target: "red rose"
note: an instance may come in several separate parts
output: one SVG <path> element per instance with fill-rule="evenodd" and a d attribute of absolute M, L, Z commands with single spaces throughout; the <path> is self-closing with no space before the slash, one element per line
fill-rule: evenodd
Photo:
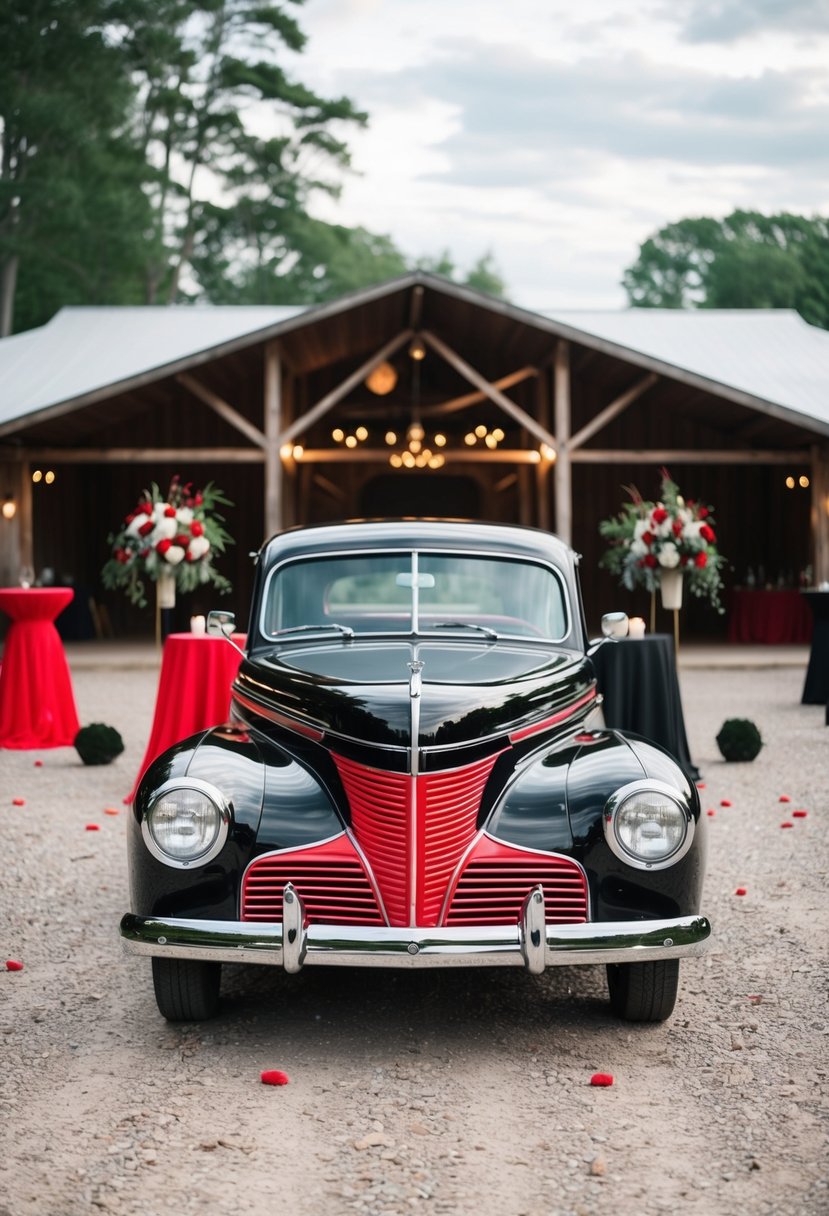
<path fill-rule="evenodd" d="M 694 560 L 697 567 L 702 568 L 707 565 L 707 555 L 705 552 L 701 552 L 696 555 Z"/>
<path fill-rule="evenodd" d="M 708 507 L 700 506 L 698 510 L 697 515 L 699 519 L 703 519 L 708 516 L 709 512 Z"/>
<path fill-rule="evenodd" d="M 164 538 L 157 543 L 155 547 L 157 552 L 162 555 L 163 555 L 169 550 L 172 545 L 172 541 L 168 538 Z"/>
<path fill-rule="evenodd" d="M 168 518 L 175 518 L 176 514 L 176 510 L 173 506 L 169 505 L 164 509 L 164 516 Z"/>
<path fill-rule="evenodd" d="M 650 568 L 654 568 L 658 565 L 657 558 L 652 554 L 647 554 L 643 559 L 644 565 Z"/>
<path fill-rule="evenodd" d="M 185 562 L 193 562 L 197 560 L 193 555 L 189 549 L 185 553 Z"/>
<path fill-rule="evenodd" d="M 154 523 L 150 520 L 141 525 L 139 529 L 139 534 L 144 537 L 154 530 Z"/>
<path fill-rule="evenodd" d="M 145 514 L 152 515 L 153 511 L 153 507 L 152 503 L 148 501 L 141 504 L 139 510 Z"/>
<path fill-rule="evenodd" d="M 184 534 L 178 534 L 174 539 L 174 544 L 181 547 L 186 549 L 189 543 L 189 537 Z"/>
<path fill-rule="evenodd" d="M 680 559 L 680 566 L 686 566 L 689 560 L 687 555 L 683 555 Z"/>
<path fill-rule="evenodd" d="M 712 528 L 708 524 L 703 524 L 700 529 L 700 535 L 704 540 L 710 544 L 716 543 L 716 536 Z"/>
<path fill-rule="evenodd" d="M 648 546 L 652 545 L 655 538 L 653 533 L 647 531 L 642 534 L 641 540 Z"/>
<path fill-rule="evenodd" d="M 662 524 L 668 517 L 668 511 L 663 507 L 656 507 L 652 513 L 652 521 L 657 525 Z"/>
<path fill-rule="evenodd" d="M 678 538 L 682 536 L 683 526 L 682 521 L 678 520 L 674 522 L 672 529 L 674 536 Z"/>
<path fill-rule="evenodd" d="M 199 520 L 194 520 L 191 524 L 190 528 L 192 536 L 197 537 L 202 536 L 204 532 L 203 524 Z"/>
<path fill-rule="evenodd" d="M 203 497 L 201 493 L 196 493 L 193 498 L 194 503 L 198 506 L 202 505 L 203 501 Z"/>

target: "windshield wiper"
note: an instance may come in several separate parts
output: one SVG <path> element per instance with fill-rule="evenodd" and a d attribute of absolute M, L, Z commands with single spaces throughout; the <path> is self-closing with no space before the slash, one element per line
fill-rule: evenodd
<path fill-rule="evenodd" d="M 339 633 L 343 637 L 350 640 L 355 636 L 355 631 L 350 627 L 337 623 L 329 623 L 310 625 L 301 625 L 288 627 L 274 631 L 269 635 L 273 638 L 279 638 L 300 633 L 320 633 L 332 631 Z"/>
<path fill-rule="evenodd" d="M 498 640 L 498 636 L 497 632 L 490 628 L 476 623 L 465 621 L 444 621 L 435 623 L 429 626 L 430 628 L 441 629 L 470 629 L 481 633 L 491 640 Z"/>

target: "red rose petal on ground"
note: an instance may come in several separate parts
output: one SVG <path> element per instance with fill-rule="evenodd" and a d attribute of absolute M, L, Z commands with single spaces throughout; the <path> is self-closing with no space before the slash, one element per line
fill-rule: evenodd
<path fill-rule="evenodd" d="M 730 800 L 726 799 L 722 799 L 720 802 L 720 807 L 731 807 L 732 804 Z"/>
<path fill-rule="evenodd" d="M 713 809 L 708 809 L 706 814 L 710 817 L 714 817 L 716 815 L 716 811 Z"/>
<path fill-rule="evenodd" d="M 791 800 L 790 796 L 784 794 L 779 796 L 779 803 L 789 803 Z"/>
<path fill-rule="evenodd" d="M 804 809 L 797 809 L 792 812 L 793 818 L 807 818 L 808 812 Z"/>
<path fill-rule="evenodd" d="M 21 798 L 14 798 L 12 801 L 12 805 L 17 806 L 25 806 L 25 799 Z"/>
<path fill-rule="evenodd" d="M 614 1081 L 612 1074 L 606 1073 L 596 1073 L 592 1075 L 590 1082 L 591 1086 L 604 1087 L 612 1086 Z"/>
<path fill-rule="evenodd" d="M 785 821 L 780 824 L 781 829 L 790 829 L 794 827 L 794 824 L 790 821 Z"/>
<path fill-rule="evenodd" d="M 747 893 L 747 889 L 743 887 L 738 887 L 735 891 L 735 896 L 745 896 Z"/>
<path fill-rule="evenodd" d="M 99 825 L 90 823 L 90 824 L 85 825 L 85 831 L 99 831 L 100 829 Z"/>
<path fill-rule="evenodd" d="M 703 782 L 697 782 L 696 784 L 696 788 L 701 790 L 706 788 L 706 784 Z"/>
<path fill-rule="evenodd" d="M 263 1070 L 260 1075 L 261 1082 L 266 1085 L 279 1086 L 285 1085 L 289 1083 L 289 1078 L 285 1073 L 279 1070 Z"/>
<path fill-rule="evenodd" d="M 117 816 L 121 811 L 117 808 L 108 807 L 104 809 L 104 814 L 111 816 Z"/>
<path fill-rule="evenodd" d="M 35 760 L 34 762 L 34 766 L 37 767 L 42 767 L 44 761 L 40 760 Z"/>
<path fill-rule="evenodd" d="M 24 964 L 18 960 L 10 959 L 6 961 L 5 966 L 7 971 L 20 971 L 24 969 Z"/>

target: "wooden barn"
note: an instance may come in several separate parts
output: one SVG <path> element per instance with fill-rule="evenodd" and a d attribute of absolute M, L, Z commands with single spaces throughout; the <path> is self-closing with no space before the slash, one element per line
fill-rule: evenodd
<path fill-rule="evenodd" d="M 47 326 L 0 341 L 0 583 L 16 583 L 21 564 L 73 583 L 105 608 L 117 635 L 152 631 L 151 619 L 101 587 L 99 572 L 108 555 L 107 538 L 151 480 L 164 487 L 174 473 L 199 485 L 213 480 L 235 504 L 225 512 L 235 544 L 220 566 L 235 586 L 232 606 L 244 617 L 252 575 L 250 555 L 268 534 L 296 524 L 359 517 L 426 515 L 521 523 L 555 531 L 581 552 L 586 611 L 591 629 L 609 607 L 646 614 L 645 596 L 623 592 L 598 564 L 604 548 L 597 524 L 619 510 L 632 484 L 648 499 L 658 496 L 660 468 L 666 465 L 686 496 L 714 505 L 731 588 L 752 577 L 775 589 L 829 580 L 829 336 L 787 311 L 630 311 L 536 314 L 427 274 L 416 273 L 314 308 L 75 308 L 62 310 Z M 688 605 L 685 635 L 726 637 L 727 621 L 701 603 Z M 215 605 L 195 602 L 181 606 L 182 615 Z"/>

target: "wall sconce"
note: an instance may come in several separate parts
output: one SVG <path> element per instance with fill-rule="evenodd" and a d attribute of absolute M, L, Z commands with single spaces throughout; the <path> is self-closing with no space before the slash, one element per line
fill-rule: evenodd
<path fill-rule="evenodd" d="M 17 504 L 12 494 L 5 494 L 2 504 L 2 515 L 4 519 L 10 521 L 15 517 L 17 509 Z"/>
<path fill-rule="evenodd" d="M 389 394 L 396 386 L 398 377 L 395 368 L 387 362 L 382 362 L 369 374 L 364 383 L 368 389 L 377 395 L 382 396 Z"/>

